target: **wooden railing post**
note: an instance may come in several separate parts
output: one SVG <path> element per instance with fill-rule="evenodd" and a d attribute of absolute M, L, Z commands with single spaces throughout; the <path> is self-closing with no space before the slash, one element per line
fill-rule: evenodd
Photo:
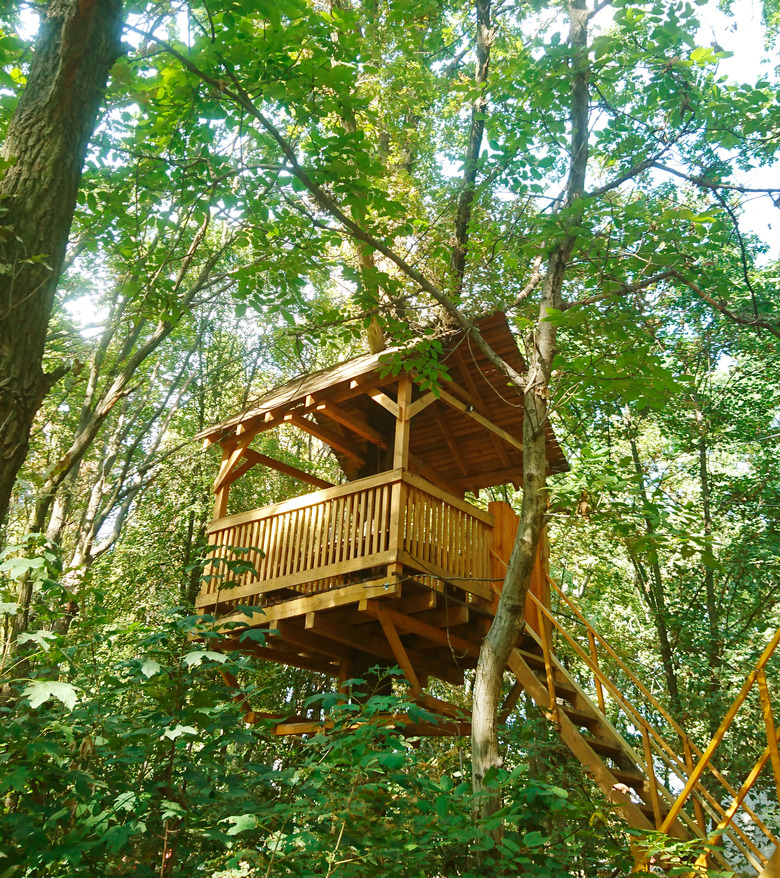
<path fill-rule="evenodd" d="M 495 521 L 492 534 L 492 545 L 490 549 L 490 568 L 493 579 L 493 590 L 496 596 L 496 602 L 500 594 L 514 543 L 518 525 L 518 517 L 508 502 L 502 501 L 493 501 L 488 504 L 488 512 L 493 516 Z M 529 613 L 529 608 L 526 604 L 526 622 L 533 627 L 535 623 L 535 613 Z"/>
<path fill-rule="evenodd" d="M 766 674 L 765 667 L 761 667 L 757 678 L 766 733 L 778 800 L 780 803 L 780 751 L 778 747 L 778 739 Z"/>
<path fill-rule="evenodd" d="M 694 790 L 692 794 L 695 816 L 700 829 L 706 833 L 706 822 L 704 813 L 701 802 L 693 794 Z M 684 751 L 685 762 L 689 775 L 693 770 L 693 755 L 689 740 L 687 737 L 682 740 Z"/>
<path fill-rule="evenodd" d="M 402 575 L 403 565 L 399 559 L 403 546 L 405 522 L 406 491 L 404 481 L 400 479 L 391 486 L 388 548 L 394 560 L 387 566 L 387 577 L 392 581 Z M 393 469 L 408 469 L 410 432 L 411 422 L 409 416 L 413 384 L 411 376 L 404 374 L 399 377 L 397 396 L 397 405 L 398 411 L 396 419 L 393 452 Z"/>
<path fill-rule="evenodd" d="M 663 820 L 657 780 L 653 760 L 653 755 L 649 729 L 647 723 L 643 722 L 641 727 L 643 742 L 643 748 L 646 767 L 646 774 L 648 782 L 655 824 L 655 828 L 659 828 Z"/>
<path fill-rule="evenodd" d="M 590 652 L 594 665 L 594 680 L 599 708 L 605 714 L 605 701 L 603 687 L 599 677 L 599 673 L 600 669 L 595 635 L 593 631 L 588 628 L 588 636 L 590 648 Z"/>

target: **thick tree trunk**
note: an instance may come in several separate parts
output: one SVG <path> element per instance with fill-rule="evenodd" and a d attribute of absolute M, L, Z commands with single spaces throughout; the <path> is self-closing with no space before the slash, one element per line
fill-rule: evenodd
<path fill-rule="evenodd" d="M 523 503 L 517 535 L 494 620 L 481 648 L 475 679 L 472 713 L 472 782 L 475 793 L 485 793 L 485 780 L 492 770 L 500 766 L 497 719 L 503 672 L 524 624 L 524 608 L 547 506 L 545 437 L 544 427 L 548 417 L 549 386 L 556 343 L 556 325 L 545 319 L 550 308 L 561 309 L 565 275 L 576 241 L 576 231 L 557 240 L 551 249 L 542 283 L 539 319 L 528 350 L 528 373 L 524 382 L 523 466 Z M 574 207 L 583 195 L 588 152 L 588 110 L 587 11 L 584 0 L 570 0 L 569 7 L 572 86 L 571 137 L 571 162 L 564 208 Z M 501 804 L 496 795 L 486 795 L 481 810 L 483 818 L 493 814 Z M 568 221 L 573 229 L 579 225 L 581 212 L 574 210 Z"/>
<path fill-rule="evenodd" d="M 1 156 L 12 163 L 0 185 L 3 234 L 0 240 L 0 500 L 0 524 L 6 518 L 15 477 L 26 456 L 31 424 L 46 393 L 57 376 L 44 374 L 42 364 L 45 338 L 58 280 L 61 273 L 88 143 L 94 129 L 109 72 L 120 52 L 121 0 L 51 0 L 43 17 L 26 88 L 9 127 Z"/>

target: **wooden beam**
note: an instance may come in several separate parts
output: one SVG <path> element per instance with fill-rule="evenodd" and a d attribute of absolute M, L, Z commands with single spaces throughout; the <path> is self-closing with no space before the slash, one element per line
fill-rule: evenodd
<path fill-rule="evenodd" d="M 472 405 L 476 410 L 479 405 L 478 400 L 479 396 L 471 383 L 471 393 L 465 389 L 457 382 L 451 379 L 441 386 L 448 388 L 450 392 L 464 401 L 468 405 Z"/>
<path fill-rule="evenodd" d="M 438 400 L 438 397 L 432 392 L 430 391 L 419 398 L 408 407 L 406 415 L 408 419 L 412 419 L 418 414 L 430 405 Z"/>
<path fill-rule="evenodd" d="M 398 662 L 387 640 L 370 634 L 363 629 L 357 632 L 332 625 L 319 614 L 313 616 L 312 623 L 314 631 L 337 641 L 374 656 L 396 662 Z M 455 685 L 463 685 L 463 672 L 454 665 L 439 661 L 413 650 L 405 649 L 417 672 L 430 674 Z"/>
<path fill-rule="evenodd" d="M 398 404 L 394 401 L 382 391 L 378 389 L 373 390 L 368 390 L 367 395 L 377 403 L 383 407 L 393 415 L 397 419 L 399 416 L 399 409 Z"/>
<path fill-rule="evenodd" d="M 459 348 L 454 351 L 454 359 L 458 366 L 472 398 L 472 403 L 474 407 L 479 413 L 492 418 L 489 406 L 482 400 L 462 352 Z M 510 468 L 510 464 L 508 456 L 504 448 L 499 439 L 491 434 L 491 441 L 501 461 L 503 467 Z"/>
<path fill-rule="evenodd" d="M 295 653 L 284 651 L 263 646 L 251 641 L 240 642 L 238 637 L 225 641 L 222 648 L 226 650 L 234 650 L 254 654 L 264 659 L 294 667 L 334 676 L 338 674 L 338 666 L 324 660 L 300 656 Z"/>
<path fill-rule="evenodd" d="M 233 445 L 223 447 L 223 457 L 217 477 L 215 481 L 214 489 L 215 493 L 219 492 L 222 488 L 228 486 L 227 479 L 233 467 L 244 453 L 244 452 L 254 437 L 254 434 L 248 433 Z"/>
<path fill-rule="evenodd" d="M 319 637 L 288 620 L 279 620 L 275 625 L 284 641 L 304 650 L 317 653 L 339 660 L 349 657 L 351 651 L 348 647 L 334 643 L 331 639 Z"/>
<path fill-rule="evenodd" d="M 356 452 L 349 441 L 309 420 L 297 412 L 290 412 L 284 417 L 299 428 L 323 442 L 332 448 L 337 450 L 361 465 L 365 462 L 363 457 Z"/>
<path fill-rule="evenodd" d="M 438 410 L 433 410 L 433 416 L 435 421 L 443 438 L 462 473 L 464 477 L 468 477 L 469 471 L 464 462 L 456 443 L 451 434 L 442 415 Z"/>
<path fill-rule="evenodd" d="M 522 469 L 511 464 L 507 467 L 489 471 L 481 474 L 474 474 L 457 480 L 458 487 L 462 490 L 475 490 L 479 485 L 486 486 L 511 483 L 514 485 L 521 485 L 523 476 Z"/>
<path fill-rule="evenodd" d="M 380 432 L 371 427 L 360 418 L 330 401 L 325 401 L 316 405 L 316 411 L 320 412 L 358 435 L 383 449 L 387 449 L 388 443 Z"/>
<path fill-rule="evenodd" d="M 367 611 L 375 615 L 382 625 L 383 617 L 403 631 L 416 634 L 435 643 L 470 655 L 476 659 L 479 654 L 479 646 L 473 643 L 439 628 L 381 605 L 375 601 L 368 601 L 367 606 Z"/>
<path fill-rule="evenodd" d="M 333 483 L 326 481 L 290 465 L 277 460 L 253 449 L 245 449 L 243 456 L 247 459 L 242 465 L 231 471 L 228 477 L 228 483 L 231 484 L 251 469 L 258 465 L 262 465 L 271 468 L 305 483 L 321 489 L 336 487 Z"/>
<path fill-rule="evenodd" d="M 505 700 L 499 712 L 498 721 L 501 724 L 505 724 L 518 702 L 520 696 L 523 690 L 523 686 L 520 682 L 516 680 Z"/>
<path fill-rule="evenodd" d="M 470 616 L 468 607 L 459 605 L 449 605 L 445 598 L 444 605 L 440 608 L 420 612 L 417 617 L 422 621 L 437 628 L 451 628 L 469 623 Z M 407 606 L 403 600 L 397 609 L 407 615 L 412 615 L 415 611 Z"/>
<path fill-rule="evenodd" d="M 359 602 L 363 598 L 401 595 L 401 583 L 389 583 L 384 580 L 375 580 L 370 582 L 347 586 L 318 594 L 294 599 L 266 608 L 263 613 L 246 614 L 237 612 L 219 619 L 215 624 L 215 628 L 223 630 L 225 625 L 238 622 L 247 627 L 255 627 L 268 624 L 272 629 L 275 621 L 300 616 L 304 616 L 308 613 Z"/>
<path fill-rule="evenodd" d="M 440 398 L 454 409 L 459 411 L 479 424 L 485 429 L 502 440 L 507 444 L 521 452 L 523 451 L 523 446 L 522 442 L 482 415 L 475 410 L 469 410 L 474 406 L 470 406 L 443 390 L 440 393 Z"/>
<path fill-rule="evenodd" d="M 393 624 L 389 611 L 380 604 L 372 603 L 372 611 L 378 619 L 397 662 L 405 674 L 415 693 L 419 696 L 421 692 L 421 685 L 409 656 Z"/>

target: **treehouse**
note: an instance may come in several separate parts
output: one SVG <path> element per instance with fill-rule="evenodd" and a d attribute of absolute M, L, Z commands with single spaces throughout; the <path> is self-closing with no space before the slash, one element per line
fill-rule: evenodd
<path fill-rule="evenodd" d="M 515 535 L 518 520 L 507 502 L 490 502 L 486 510 L 464 498 L 485 489 L 522 481 L 522 396 L 461 332 L 445 339 L 439 358 L 448 376 L 435 391 L 421 389 L 413 373 L 391 374 L 387 364 L 414 355 L 414 349 L 363 356 L 290 382 L 259 399 L 250 409 L 199 435 L 222 449 L 210 543 L 219 547 L 245 547 L 253 570 L 231 578 L 226 565 L 215 562 L 197 603 L 199 610 L 219 616 L 221 623 L 241 623 L 268 631 L 264 646 L 253 647 L 272 660 L 348 679 L 379 663 L 401 666 L 414 690 L 421 691 L 430 676 L 461 685 L 464 669 L 474 667 L 479 644 L 489 625 Z M 318 439 L 332 450 L 344 474 L 344 484 L 334 485 L 251 448 L 257 435 L 286 423 Z M 319 490 L 278 504 L 226 515 L 230 487 L 254 466 L 272 467 Z M 519 372 L 525 367 L 504 315 L 497 314 L 481 322 L 480 331 L 492 348 Z M 568 469 L 562 451 L 548 425 L 547 456 L 551 474 Z M 540 555 L 532 589 L 546 603 L 545 558 Z"/>
<path fill-rule="evenodd" d="M 439 717 L 438 721 L 414 725 L 407 716 L 388 719 L 412 734 L 468 734 L 468 718 L 451 705 L 423 693 L 430 677 L 461 685 L 466 670 L 476 665 L 481 640 L 491 623 L 517 529 L 517 518 L 507 502 L 489 502 L 486 509 L 469 500 L 487 488 L 522 483 L 522 398 L 464 333 L 455 333 L 443 340 L 438 360 L 448 371 L 436 392 L 425 389 L 413 369 L 394 374 L 388 364 L 415 357 L 415 348 L 358 358 L 284 384 L 255 402 L 248 410 L 201 433 L 199 438 L 222 449 L 209 542 L 216 547 L 197 605 L 200 612 L 215 616 L 230 648 L 252 651 L 275 662 L 324 673 L 341 680 L 364 675 L 374 665 L 401 667 L 416 699 Z M 523 691 L 535 702 L 614 808 L 640 834 L 655 829 L 673 838 L 701 843 L 692 875 L 711 865 L 765 878 L 780 878 L 780 837 L 751 804 L 750 793 L 780 800 L 780 750 L 767 671 L 780 653 L 780 629 L 775 633 L 710 743 L 700 747 L 549 575 L 543 539 L 526 605 L 526 627 L 506 666 L 516 680 L 504 703 L 500 720 L 506 721 Z M 286 424 L 317 439 L 332 451 L 344 475 L 336 485 L 251 447 L 258 435 Z M 274 468 L 316 490 L 261 508 L 227 514 L 230 488 L 254 467 Z M 740 735 L 747 721 L 764 729 L 738 744 L 755 763 L 745 776 L 726 776 L 717 764 L 717 750 L 728 734 Z M 525 367 L 504 315 L 494 314 L 478 323 L 489 346 L 519 373 Z M 322 719 L 278 717 L 275 734 L 302 734 L 322 726 Z M 548 424 L 546 445 L 549 474 L 564 472 L 568 465 Z M 237 548 L 246 564 L 236 573 L 229 561 Z M 648 872 L 641 845 L 637 846 L 637 871 Z M 248 630 L 264 631 L 260 640 L 240 637 Z M 248 709 L 248 722 L 262 717 Z"/>

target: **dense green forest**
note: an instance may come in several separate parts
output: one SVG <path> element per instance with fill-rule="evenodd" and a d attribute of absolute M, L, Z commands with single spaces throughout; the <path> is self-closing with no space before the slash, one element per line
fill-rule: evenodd
<path fill-rule="evenodd" d="M 545 527 L 549 538 L 554 612 L 575 625 L 580 611 L 611 646 L 607 669 L 633 699 L 636 678 L 654 700 L 650 718 L 674 736 L 675 723 L 704 751 L 780 623 L 780 302 L 773 218 L 779 206 L 780 95 L 774 64 L 757 62 L 776 37 L 779 11 L 767 0 L 754 46 L 744 49 L 746 5 L 677 0 L 275 0 L 169 3 L 51 0 L 44 5 L 5 4 L 0 12 L 0 567 L 2 686 L 0 693 L 0 878 L 16 876 L 404 876 L 617 876 L 640 873 L 689 875 L 703 845 L 629 828 L 528 693 L 516 691 L 504 668 L 522 630 L 524 601 Z M 471 716 L 471 736 L 413 737 L 386 723 L 387 714 L 422 716 L 401 672 L 385 665 L 372 689 L 223 647 L 223 633 L 194 609 L 207 562 L 218 458 L 192 438 L 283 382 L 364 353 L 417 344 L 414 358 L 389 355 L 387 371 L 409 371 L 424 389 L 446 388 L 448 375 L 435 356 L 455 329 L 484 354 L 522 399 L 523 489 L 497 486 L 467 498 L 483 510 L 493 499 L 511 502 L 521 521 L 497 611 L 464 687 L 436 682 L 430 690 Z M 772 833 L 780 834 L 780 756 L 766 703 L 755 689 L 717 750 L 717 769 L 738 790 L 766 746 L 765 767 L 748 800 Z M 287 427 L 260 436 L 259 451 L 337 484 L 345 475 L 327 446 Z M 235 487 L 231 510 L 261 507 L 308 490 L 291 476 L 258 467 Z M 519 373 L 489 347 L 474 324 L 495 311 L 505 312 L 526 365 Z M 254 712 L 324 720 L 320 731 L 301 736 L 274 736 L 273 721 L 244 722 L 249 703 Z M 596 686 L 608 721 L 641 753 L 644 729 Z M 544 430 L 551 422 L 571 470 L 548 478 Z M 717 836 L 733 872 L 709 857 L 695 874 L 758 874 Z M 556 633 L 555 648 L 573 679 L 589 676 L 577 649 Z M 758 681 L 780 715 L 775 658 Z M 718 829 L 713 815 L 702 817 L 705 835 Z M 738 48 L 746 73 L 728 65 Z"/>

